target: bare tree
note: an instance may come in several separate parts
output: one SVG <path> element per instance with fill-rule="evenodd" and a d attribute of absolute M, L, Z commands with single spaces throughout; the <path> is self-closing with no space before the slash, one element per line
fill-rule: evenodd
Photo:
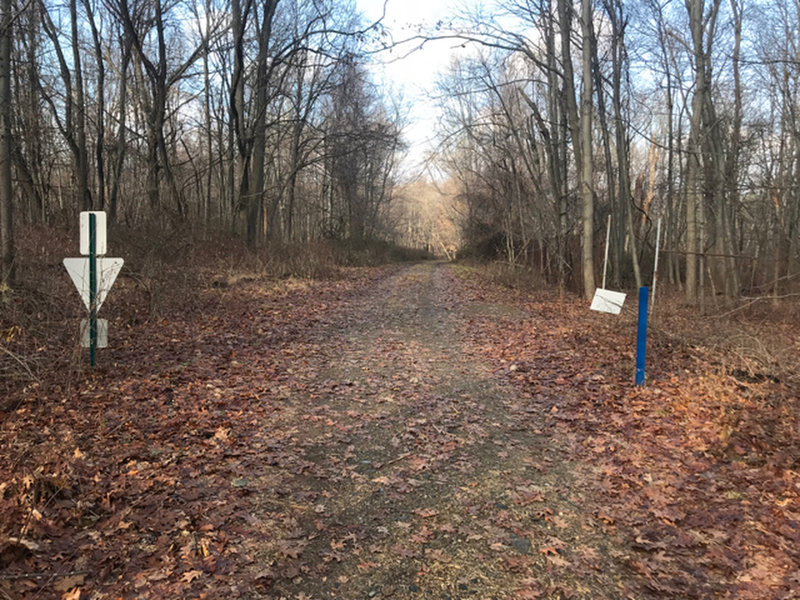
<path fill-rule="evenodd" d="M 592 33 L 592 7 L 591 0 L 582 0 L 582 69 L 583 91 L 581 102 L 580 131 L 580 177 L 582 208 L 582 251 L 583 287 L 585 299 L 591 299 L 595 290 L 594 263 L 594 198 L 592 152 L 592 116 L 593 112 L 592 97 L 593 76 L 592 71 L 592 41 L 594 37 Z M 565 56 L 565 61 L 570 57 Z"/>
<path fill-rule="evenodd" d="M 147 193 L 151 209 L 156 212 L 163 210 L 160 187 L 163 173 L 173 202 L 173 215 L 184 219 L 186 211 L 185 201 L 176 183 L 168 147 L 165 128 L 168 122 L 168 105 L 172 89 L 189 74 L 190 70 L 203 53 L 207 41 L 203 39 L 181 57 L 171 56 L 167 36 L 167 27 L 171 5 L 166 5 L 160 0 L 149 3 L 130 4 L 128 0 L 110 0 L 110 7 L 115 16 L 120 20 L 135 52 L 134 57 L 142 66 L 147 82 L 146 93 L 139 98 L 147 118 Z M 218 34 L 216 25 L 203 34 L 211 38 Z M 151 45 L 146 41 L 149 36 L 155 37 L 154 57 L 151 53 Z"/>
<path fill-rule="evenodd" d="M 62 46 L 61 26 L 54 21 L 46 6 L 42 4 L 40 8 L 43 17 L 42 22 L 44 32 L 49 40 L 56 55 L 63 89 L 59 90 L 53 84 L 47 92 L 42 86 L 43 96 L 51 108 L 52 114 L 60 131 L 70 150 L 75 188 L 76 205 L 83 210 L 90 210 L 92 203 L 88 182 L 88 151 L 86 143 L 85 103 L 83 85 L 83 77 L 78 26 L 77 4 L 75 0 L 70 0 L 69 8 L 72 54 L 71 65 Z M 63 115 L 57 100 L 59 95 L 63 95 Z"/>
<path fill-rule="evenodd" d="M 13 282 L 14 250 L 15 252 L 12 212 L 13 207 L 11 135 L 12 108 L 11 101 L 11 62 L 13 6 L 12 0 L 3 0 L 0 21 L 0 283 L 8 285 Z"/>
<path fill-rule="evenodd" d="M 86 18 L 91 30 L 94 53 L 94 58 L 97 70 L 96 100 L 97 104 L 95 119 L 96 140 L 95 145 L 95 172 L 97 180 L 96 201 L 96 208 L 100 210 L 106 210 L 105 153 L 105 60 L 103 54 L 102 42 L 96 21 L 96 17 L 89 0 L 82 0 Z"/>

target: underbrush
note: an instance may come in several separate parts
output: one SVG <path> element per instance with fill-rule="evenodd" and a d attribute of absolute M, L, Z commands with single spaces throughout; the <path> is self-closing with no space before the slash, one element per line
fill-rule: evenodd
<path fill-rule="evenodd" d="M 702 435 L 712 437 L 717 453 L 738 457 L 744 449 L 766 462 L 778 460 L 785 468 L 800 469 L 800 363 L 796 360 L 800 352 L 800 304 L 789 299 L 777 304 L 770 301 L 756 302 L 746 299 L 724 307 L 708 300 L 705 315 L 695 306 L 687 306 L 681 293 L 662 284 L 648 319 L 646 374 L 647 391 L 662 389 L 695 422 L 705 422 L 708 429 Z M 584 356 L 603 377 L 633 383 L 638 313 L 637 296 L 630 290 L 621 314 L 616 316 L 589 311 L 589 303 L 573 293 L 559 300 L 558 289 L 523 269 L 499 263 L 467 264 L 461 262 L 456 272 L 465 278 L 502 285 L 507 298 L 528 306 L 536 314 L 553 323 L 567 321 L 568 327 L 559 334 L 573 343 L 575 356 Z"/>
<path fill-rule="evenodd" d="M 714 371 L 745 383 L 773 382 L 800 385 L 800 365 L 796 358 L 800 353 L 800 302 L 788 298 L 775 303 L 771 298 L 757 299 L 744 298 L 723 304 L 719 299 L 708 299 L 703 314 L 697 306 L 687 306 L 681 292 L 669 289 L 662 283 L 650 312 L 648 330 L 650 352 L 668 348 L 673 354 L 705 359 Z M 477 262 L 460 260 L 457 268 L 466 278 L 472 274 L 476 280 L 486 279 L 527 300 L 535 298 L 549 303 L 560 291 L 535 270 L 503 262 Z M 608 316 L 590 312 L 586 302 L 587 323 L 594 323 L 610 330 L 628 326 L 634 333 L 638 314 L 637 298 L 634 290 L 621 290 L 629 293 L 620 317 Z M 565 299 L 580 303 L 579 294 L 571 293 Z"/>
<path fill-rule="evenodd" d="M 774 306 L 769 302 L 716 308 L 711 298 L 703 315 L 697 307 L 687 306 L 678 291 L 661 288 L 649 319 L 645 387 L 633 386 L 637 330 L 636 295 L 630 293 L 620 316 L 591 312 L 587 301 L 574 294 L 559 299 L 558 290 L 533 286 L 500 289 L 491 269 L 460 266 L 457 272 L 472 284 L 471 299 L 517 304 L 529 314 L 523 321 L 475 323 L 483 353 L 500 355 L 495 368 L 515 384 L 519 396 L 528 400 L 532 427 L 547 429 L 554 439 L 567 439 L 587 466 L 589 484 L 596 488 L 609 523 L 617 526 L 635 551 L 629 564 L 649 581 L 650 590 L 672 597 L 789 598 L 800 580 L 800 555 L 797 551 L 800 529 L 800 371 L 797 361 L 800 333 L 795 302 Z"/>
<path fill-rule="evenodd" d="M 353 267 L 376 266 L 393 263 L 426 260 L 432 258 L 425 250 L 405 248 L 383 241 L 373 240 L 363 241 L 333 241 L 327 243 L 332 249 L 333 258 L 338 266 Z"/>
<path fill-rule="evenodd" d="M 365 241 L 356 243 L 325 241 L 302 245 L 274 245 L 253 249 L 241 241 L 220 235 L 202 238 L 183 233 L 165 234 L 161 231 L 119 229 L 110 232 L 108 256 L 124 258 L 125 264 L 98 317 L 110 319 L 110 331 L 130 330 L 172 315 L 196 311 L 201 315 L 211 310 L 220 297 L 209 292 L 255 281 L 271 285 L 291 279 L 333 279 L 345 276 L 348 268 L 373 266 L 428 258 L 424 253 L 400 248 L 384 242 Z M 62 264 L 63 257 L 78 256 L 77 232 L 40 228 L 23 228 L 17 234 L 17 278 L 13 288 L 0 291 L 0 411 L 12 410 L 25 394 L 33 393 L 43 381 L 58 372 L 61 383 L 67 386 L 84 367 L 78 338 L 79 324 L 86 312 Z"/>
<path fill-rule="evenodd" d="M 538 272 L 521 265 L 510 264 L 506 262 L 493 262 L 483 265 L 483 269 L 487 276 L 493 281 L 502 286 L 513 289 L 538 289 L 547 288 L 550 286 L 543 277 Z"/>

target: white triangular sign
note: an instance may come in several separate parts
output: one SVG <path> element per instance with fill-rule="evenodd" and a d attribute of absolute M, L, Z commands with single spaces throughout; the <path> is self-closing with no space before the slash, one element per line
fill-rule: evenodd
<path fill-rule="evenodd" d="M 97 285 L 96 308 L 99 310 L 116 279 L 124 263 L 123 258 L 96 258 L 97 264 Z M 78 291 L 87 309 L 90 310 L 90 300 L 89 257 L 65 258 L 63 263 Z"/>

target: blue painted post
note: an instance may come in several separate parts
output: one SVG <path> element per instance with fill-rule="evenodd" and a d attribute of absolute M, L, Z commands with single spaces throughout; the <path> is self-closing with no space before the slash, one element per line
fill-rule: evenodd
<path fill-rule="evenodd" d="M 649 293 L 647 285 L 639 288 L 639 306 L 638 323 L 637 348 L 635 378 L 635 385 L 640 386 L 644 386 L 645 376 L 646 333 L 647 329 L 648 303 Z"/>

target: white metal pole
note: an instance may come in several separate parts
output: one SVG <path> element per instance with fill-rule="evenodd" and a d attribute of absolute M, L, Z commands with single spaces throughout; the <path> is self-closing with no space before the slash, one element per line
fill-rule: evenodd
<path fill-rule="evenodd" d="M 607 233 L 605 242 L 604 265 L 603 272 L 602 289 L 606 289 L 606 279 L 608 258 L 609 248 L 609 241 L 611 229 L 611 215 L 609 214 L 607 221 Z"/>
<path fill-rule="evenodd" d="M 655 252 L 654 271 L 653 269 L 652 287 L 650 307 L 650 312 L 652 312 L 654 304 L 658 274 L 658 268 L 660 247 L 661 227 L 662 220 L 659 217 L 657 224 L 657 235 Z"/>

